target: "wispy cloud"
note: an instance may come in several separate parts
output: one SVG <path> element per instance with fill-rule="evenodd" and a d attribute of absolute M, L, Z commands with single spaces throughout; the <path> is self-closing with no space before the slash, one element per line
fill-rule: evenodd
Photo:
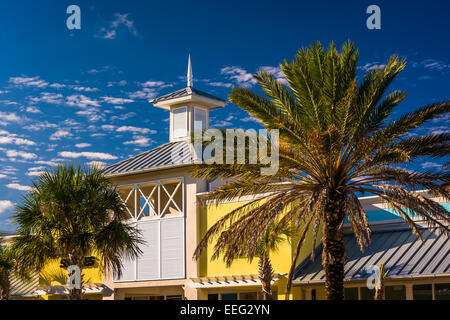
<path fill-rule="evenodd" d="M 15 183 L 10 183 L 12 184 L 8 184 L 5 186 L 11 189 L 13 189 L 21 191 L 31 191 L 32 189 L 30 186 L 26 186 Z"/>
<path fill-rule="evenodd" d="M 15 150 L 10 149 L 0 148 L 0 150 L 4 151 L 7 157 L 10 158 L 11 158 L 11 160 L 19 158 L 21 158 L 25 160 L 29 160 L 36 159 L 37 157 L 37 155 L 33 153 L 23 151 Z"/>
<path fill-rule="evenodd" d="M 33 141 L 23 138 L 17 136 L 17 134 L 13 134 L 8 132 L 4 130 L 0 130 L 0 144 L 11 144 L 20 145 L 33 146 L 37 144 Z"/>
<path fill-rule="evenodd" d="M 85 148 L 93 146 L 89 143 L 79 143 L 74 145 L 76 146 L 74 147 L 81 148 Z"/>
<path fill-rule="evenodd" d="M 134 140 L 126 141 L 122 144 L 127 145 L 136 145 L 142 147 L 146 147 L 150 145 L 153 141 L 152 139 L 145 137 L 140 136 L 136 136 L 135 138 L 134 136 Z"/>
<path fill-rule="evenodd" d="M 129 14 L 114 13 L 115 19 L 111 22 L 110 22 L 108 27 L 102 27 L 97 34 L 94 35 L 94 37 L 104 39 L 109 39 L 111 40 L 116 38 L 119 27 L 124 26 L 128 31 L 128 32 L 134 36 L 137 36 L 137 30 L 134 25 L 134 21 L 128 18 Z"/>
<path fill-rule="evenodd" d="M 221 74 L 225 76 L 227 79 L 235 81 L 238 84 L 245 87 L 249 87 L 256 83 L 256 81 L 253 77 L 251 73 L 240 67 L 236 66 L 229 66 L 221 69 Z"/>
<path fill-rule="evenodd" d="M 69 158 L 73 159 L 80 158 L 85 158 L 93 160 L 113 160 L 118 158 L 108 153 L 94 152 L 82 152 L 62 151 L 64 152 L 59 152 L 58 155 L 59 156 L 63 158 Z"/>
<path fill-rule="evenodd" d="M 106 97 L 100 97 L 102 98 L 104 102 L 111 104 L 116 104 L 120 105 L 134 102 L 134 100 L 130 99 L 123 98 L 119 98 L 104 96 Z"/>
<path fill-rule="evenodd" d="M 143 128 L 131 126 L 122 126 L 116 129 L 117 132 L 129 132 L 143 134 L 156 134 L 157 132 L 156 130 L 152 130 L 147 128 Z"/>
<path fill-rule="evenodd" d="M 32 77 L 28 77 L 20 76 L 18 77 L 10 77 L 9 79 L 9 83 L 14 86 L 19 87 L 33 87 L 44 88 L 48 86 L 49 84 L 47 81 L 43 80 L 38 76 Z"/>
<path fill-rule="evenodd" d="M 63 129 L 59 129 L 50 136 L 49 139 L 54 141 L 55 140 L 61 140 L 62 138 L 66 138 L 74 136 L 73 135 L 70 131 Z"/>

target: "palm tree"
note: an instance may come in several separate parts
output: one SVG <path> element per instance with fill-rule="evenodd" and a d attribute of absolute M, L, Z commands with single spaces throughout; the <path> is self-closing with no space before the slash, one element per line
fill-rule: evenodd
<path fill-rule="evenodd" d="M 388 269 L 386 272 L 384 264 L 381 264 L 379 268 L 379 282 L 377 285 L 375 289 L 374 300 L 384 300 L 385 284 L 385 280 L 389 271 Z"/>
<path fill-rule="evenodd" d="M 264 300 L 273 300 L 273 293 L 271 287 L 271 283 L 273 279 L 274 273 L 272 265 L 270 258 L 270 254 L 277 251 L 279 246 L 283 241 L 288 240 L 291 236 L 291 230 L 287 228 L 283 230 L 278 234 L 274 238 L 273 234 L 274 226 L 271 226 L 268 230 L 259 243 L 257 248 L 258 264 L 259 278 L 261 282 L 262 287 L 262 291 Z"/>
<path fill-rule="evenodd" d="M 199 259 L 201 250 L 217 236 L 216 249 L 224 253 L 224 248 L 246 248 L 250 256 L 256 255 L 258 243 L 271 225 L 276 224 L 275 233 L 291 223 L 295 225 L 302 240 L 308 229 L 312 228 L 315 245 L 321 224 L 323 248 L 322 258 L 326 279 L 327 300 L 342 300 L 345 256 L 343 225 L 347 214 L 361 250 L 370 243 L 370 229 L 358 196 L 365 194 L 377 195 L 410 224 L 414 232 L 420 236 L 420 231 L 412 217 L 419 217 L 448 234 L 449 212 L 435 201 L 414 191 L 425 189 L 432 195 L 449 199 L 449 173 L 445 169 L 430 171 L 409 170 L 405 167 L 424 156 L 439 158 L 449 155 L 449 133 L 419 135 L 411 132 L 425 123 L 449 112 L 450 101 L 434 103 L 403 115 L 395 120 L 391 117 L 395 108 L 408 95 L 403 91 L 386 92 L 389 85 L 407 64 L 396 56 L 389 58 L 384 67 L 369 70 L 358 84 L 357 75 L 358 52 L 352 43 L 346 42 L 339 53 L 332 42 L 327 50 L 318 43 L 300 50 L 292 62 L 282 62 L 281 68 L 287 84 L 262 69 L 254 77 L 266 96 L 259 95 L 247 88 L 236 87 L 231 90 L 229 100 L 252 115 L 268 130 L 279 130 L 279 169 L 276 174 L 268 176 L 261 175 L 260 170 L 263 164 L 236 164 L 198 164 L 193 171 L 193 177 L 212 179 L 222 178 L 230 182 L 209 193 L 207 199 L 217 202 L 247 195 L 260 194 L 260 198 L 249 202 L 230 212 L 209 229 L 199 244 L 194 256 Z M 299 241 L 292 264 L 297 263 L 302 241 Z M 289 277 L 289 285 L 295 268 L 293 264 Z"/>
<path fill-rule="evenodd" d="M 17 225 L 18 236 L 13 239 L 13 246 L 18 253 L 18 270 L 39 270 L 52 259 L 62 259 L 68 266 L 75 265 L 82 271 L 85 257 L 96 256 L 103 262 L 103 267 L 120 277 L 122 270 L 121 258 L 133 258 L 138 256 L 141 252 L 138 245 L 143 242 L 136 228 L 123 222 L 126 218 L 126 208 L 112 184 L 98 168 L 83 168 L 70 166 L 59 166 L 51 172 L 45 172 L 33 183 L 34 187 L 23 199 L 22 203 L 18 206 L 13 216 L 13 220 Z M 69 300 L 79 300 L 82 296 L 82 288 L 75 288 L 69 290 Z"/>
<path fill-rule="evenodd" d="M 13 273 L 15 265 L 14 260 L 14 256 L 11 248 L 2 243 L 2 239 L 0 236 L 0 300 L 8 300 L 9 296 L 10 288 L 10 275 Z"/>

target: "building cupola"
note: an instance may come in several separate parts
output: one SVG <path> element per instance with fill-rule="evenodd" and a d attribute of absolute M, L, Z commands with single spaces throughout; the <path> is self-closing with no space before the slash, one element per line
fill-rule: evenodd
<path fill-rule="evenodd" d="M 170 132 L 169 130 L 170 141 L 176 141 L 188 139 L 195 130 L 202 130 L 209 127 L 209 111 L 215 109 L 225 107 L 226 101 L 207 93 L 194 88 L 193 85 L 193 75 L 190 54 L 188 60 L 187 81 L 187 87 L 154 99 L 149 101 L 155 106 L 170 111 Z"/>

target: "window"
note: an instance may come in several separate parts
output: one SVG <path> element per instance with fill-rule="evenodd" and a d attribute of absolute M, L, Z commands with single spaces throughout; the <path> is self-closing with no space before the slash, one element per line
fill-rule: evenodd
<path fill-rule="evenodd" d="M 180 108 L 176 108 L 172 109 L 172 138 L 186 137 L 188 133 L 187 120 L 188 122 L 187 113 L 187 107 L 178 107 Z"/>
<path fill-rule="evenodd" d="M 182 177 L 146 182 L 137 185 L 118 187 L 118 192 L 121 198 L 127 206 L 127 212 L 133 220 L 129 222 L 139 229 L 146 243 L 138 245 L 143 253 L 136 259 L 123 258 L 123 273 L 120 279 L 115 278 L 114 281 L 125 281 L 148 280 L 181 278 L 185 277 L 184 248 L 184 202 L 184 186 Z"/>
<path fill-rule="evenodd" d="M 194 130 L 200 130 L 200 131 L 206 128 L 207 126 L 207 112 L 206 110 L 201 108 L 195 107 L 194 110 Z"/>
<path fill-rule="evenodd" d="M 227 294 L 221 294 L 221 300 L 237 300 L 237 297 L 238 299 L 237 293 L 229 293 Z"/>
<path fill-rule="evenodd" d="M 169 295 L 171 296 L 166 296 L 166 300 L 182 300 L 182 296 L 180 295 Z"/>
<path fill-rule="evenodd" d="M 344 288 L 344 300 L 358 300 L 358 288 L 356 287 L 352 288 Z"/>
<path fill-rule="evenodd" d="M 406 290 L 405 286 L 401 285 L 396 285 L 394 286 L 386 286 L 385 289 L 385 299 L 388 300 L 406 300 Z"/>
<path fill-rule="evenodd" d="M 361 290 L 360 293 L 361 300 L 374 300 L 374 298 L 375 290 L 373 289 L 371 290 L 366 287 L 361 287 L 360 290 Z"/>
<path fill-rule="evenodd" d="M 149 300 L 164 300 L 164 296 L 149 296 Z"/>
<path fill-rule="evenodd" d="M 257 300 L 257 293 L 255 292 L 243 292 L 239 293 L 239 300 Z"/>
<path fill-rule="evenodd" d="M 436 284 L 434 285 L 435 289 L 435 300 L 450 300 L 450 283 L 443 283 L 441 284 Z"/>
<path fill-rule="evenodd" d="M 430 284 L 425 284 L 421 285 L 413 285 L 413 300 L 432 300 L 432 285 Z"/>
<path fill-rule="evenodd" d="M 208 300 L 219 300 L 219 295 L 217 294 L 208 294 Z"/>
<path fill-rule="evenodd" d="M 317 300 L 317 294 L 316 289 L 312 289 L 311 292 L 311 300 Z"/>

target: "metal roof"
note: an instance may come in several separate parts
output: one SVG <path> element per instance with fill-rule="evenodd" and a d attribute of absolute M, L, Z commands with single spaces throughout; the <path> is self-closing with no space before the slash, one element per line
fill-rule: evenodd
<path fill-rule="evenodd" d="M 55 285 L 51 286 L 41 286 L 37 287 L 36 294 L 39 295 L 65 295 L 69 294 L 69 290 L 67 286 L 68 285 Z M 83 283 L 82 293 L 86 294 L 93 293 L 101 293 L 105 290 L 105 285 L 101 283 Z"/>
<path fill-rule="evenodd" d="M 260 286 L 261 282 L 258 275 L 254 274 L 250 274 L 246 275 L 225 275 L 221 276 L 209 277 L 191 278 L 190 286 L 193 288 L 213 288 L 224 287 L 247 286 L 253 286 L 257 285 Z M 286 275 L 286 273 L 278 273 L 273 275 L 271 282 L 272 285 Z"/>
<path fill-rule="evenodd" d="M 187 96 L 193 93 L 198 95 L 212 99 L 217 100 L 224 102 L 226 102 L 226 101 L 215 96 L 197 89 L 191 87 L 187 87 L 176 91 L 151 100 L 152 103 L 157 103 L 159 102 L 182 97 Z"/>
<path fill-rule="evenodd" d="M 362 253 L 353 234 L 344 236 L 345 245 L 347 256 L 344 268 L 345 276 L 344 281 L 366 280 L 369 275 L 366 268 L 384 263 L 386 270 L 390 270 L 386 279 L 395 278 L 404 278 L 422 276 L 450 275 L 450 241 L 447 235 L 441 234 L 434 229 L 421 228 L 424 243 L 420 238 L 413 234 L 409 228 L 374 232 L 371 236 L 371 245 Z M 323 248 L 321 244 L 316 250 L 316 257 L 314 263 L 308 256 L 297 268 L 294 275 L 295 283 L 300 284 L 325 282 L 325 277 L 321 255 Z"/>
<path fill-rule="evenodd" d="M 188 142 L 183 140 L 184 141 L 179 141 L 166 143 L 155 148 L 140 154 L 107 167 L 104 171 L 104 175 L 111 176 L 159 169 L 163 169 L 168 167 L 188 165 L 193 163 L 193 158 L 190 146 Z"/>
<path fill-rule="evenodd" d="M 35 292 L 38 287 L 39 281 L 39 275 L 37 272 L 32 274 L 31 278 L 27 280 L 23 279 L 16 275 L 12 273 L 9 277 L 10 284 L 11 288 L 9 293 L 11 297 L 31 297 L 36 295 Z"/>

